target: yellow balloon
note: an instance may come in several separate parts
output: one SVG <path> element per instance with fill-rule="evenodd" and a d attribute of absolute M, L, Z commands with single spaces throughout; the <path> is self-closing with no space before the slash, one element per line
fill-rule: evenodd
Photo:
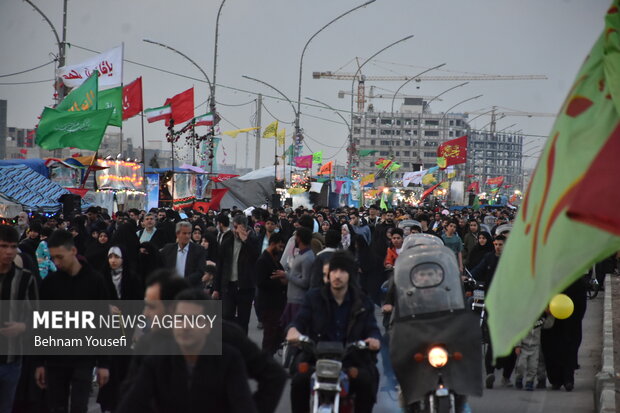
<path fill-rule="evenodd" d="M 549 306 L 550 311 L 553 316 L 558 319 L 565 319 L 571 316 L 574 310 L 574 304 L 570 297 L 564 294 L 558 294 L 551 299 Z"/>

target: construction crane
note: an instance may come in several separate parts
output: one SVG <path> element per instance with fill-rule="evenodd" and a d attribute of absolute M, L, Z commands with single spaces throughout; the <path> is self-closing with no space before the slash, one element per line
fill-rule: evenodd
<path fill-rule="evenodd" d="M 358 112 L 363 112 L 366 100 L 365 91 L 365 81 L 407 81 L 413 79 L 417 82 L 426 81 L 476 81 L 499 80 L 545 80 L 548 78 L 544 75 L 490 75 L 486 74 L 474 75 L 437 75 L 425 75 L 417 77 L 402 75 L 394 76 L 378 75 L 368 76 L 361 74 L 356 75 L 352 73 L 338 73 L 330 71 L 313 72 L 313 79 L 350 80 L 358 80 L 358 91 L 357 106 Z"/>
<path fill-rule="evenodd" d="M 397 99 L 398 98 L 416 98 L 425 100 L 429 100 L 435 98 L 434 96 L 414 95 L 409 95 L 400 93 L 396 95 L 393 93 L 389 94 L 383 93 L 375 94 L 374 92 L 375 86 L 370 86 L 370 91 L 368 95 L 363 96 L 364 100 L 364 104 L 367 100 L 370 104 L 371 99 L 392 99 L 395 95 Z M 346 96 L 350 96 L 352 92 L 348 91 L 340 90 L 338 93 L 338 98 L 343 98 Z M 436 98 L 435 101 L 442 101 L 442 98 Z"/>

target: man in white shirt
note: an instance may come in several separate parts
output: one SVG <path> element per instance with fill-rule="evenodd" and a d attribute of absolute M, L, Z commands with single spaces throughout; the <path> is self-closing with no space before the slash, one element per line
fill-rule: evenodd
<path fill-rule="evenodd" d="M 192 226 L 188 221 L 181 221 L 176 224 L 176 234 L 177 242 L 173 243 L 167 245 L 161 250 L 165 268 L 172 269 L 176 269 L 177 274 L 182 277 L 187 279 L 194 286 L 200 285 L 203 276 L 206 269 L 206 251 L 200 246 L 190 242 Z"/>

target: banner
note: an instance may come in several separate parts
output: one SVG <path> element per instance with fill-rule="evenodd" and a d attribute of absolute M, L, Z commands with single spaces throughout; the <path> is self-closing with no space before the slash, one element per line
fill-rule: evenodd
<path fill-rule="evenodd" d="M 422 178 L 428 173 L 427 169 L 422 171 L 408 172 L 404 173 L 403 178 L 403 187 L 407 187 L 411 182 L 415 185 L 421 185 L 422 183 Z"/>
<path fill-rule="evenodd" d="M 296 157 L 294 158 L 295 164 L 296 167 L 305 168 L 310 169 L 308 168 L 312 168 L 312 160 L 313 156 L 312 155 L 308 155 L 306 156 L 302 156 Z"/>
<path fill-rule="evenodd" d="M 50 150 L 71 147 L 88 150 L 97 151 L 99 147 L 110 117 L 112 113 L 112 109 L 107 109 L 82 112 L 65 112 L 46 107 L 43 112 L 40 122 L 36 130 L 36 144 L 45 149 Z"/>
<path fill-rule="evenodd" d="M 62 78 L 64 85 L 70 88 L 78 87 L 87 79 L 88 79 L 96 69 L 99 73 L 99 87 L 103 89 L 118 86 L 122 84 L 123 63 L 123 45 L 116 47 L 84 61 L 80 64 L 60 67 L 57 70 L 57 76 Z"/>
<path fill-rule="evenodd" d="M 492 185 L 501 186 L 504 180 L 504 176 L 498 176 L 500 177 L 489 178 L 486 180 L 486 184 L 488 185 Z"/>
<path fill-rule="evenodd" d="M 73 90 L 54 108 L 59 111 L 66 111 L 73 112 L 97 110 L 99 101 L 98 96 L 98 78 L 95 72 L 81 86 Z"/>
<path fill-rule="evenodd" d="M 130 118 L 140 113 L 143 109 L 142 86 L 142 77 L 140 77 L 131 83 L 123 87 L 122 101 L 123 109 L 122 119 L 125 120 Z"/>
<path fill-rule="evenodd" d="M 123 113 L 122 104 L 122 88 L 120 87 L 99 91 L 98 100 L 98 109 L 106 109 L 110 108 L 113 109 L 112 115 L 108 123 L 110 125 L 120 127 L 122 126 L 122 117 Z"/>
<path fill-rule="evenodd" d="M 159 174 L 146 174 L 147 184 L 147 210 L 151 210 L 153 208 L 159 208 Z"/>
<path fill-rule="evenodd" d="M 438 164 L 442 169 L 452 165 L 460 164 L 466 162 L 467 154 L 467 135 L 442 143 L 437 150 Z"/>

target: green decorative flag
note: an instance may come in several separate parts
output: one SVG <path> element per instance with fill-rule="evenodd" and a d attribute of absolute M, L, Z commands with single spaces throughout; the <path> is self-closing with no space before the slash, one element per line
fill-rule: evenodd
<path fill-rule="evenodd" d="M 365 157 L 371 155 L 379 151 L 375 150 L 359 150 L 358 153 L 359 157 Z"/>
<path fill-rule="evenodd" d="M 443 169 L 447 167 L 447 161 L 445 157 L 437 157 L 437 162 L 436 162 L 439 167 Z"/>
<path fill-rule="evenodd" d="M 319 151 L 314 153 L 313 154 L 312 163 L 315 164 L 321 164 L 323 161 L 323 151 Z"/>
<path fill-rule="evenodd" d="M 112 108 L 113 112 L 109 122 L 109 125 L 120 127 L 122 126 L 122 87 L 118 87 L 100 91 L 99 90 L 98 99 L 98 108 L 103 109 Z"/>
<path fill-rule="evenodd" d="M 295 145 L 291 144 L 284 153 L 283 156 L 284 161 L 286 162 L 286 157 L 290 158 L 289 159 L 288 163 L 291 164 L 292 164 L 292 160 L 294 155 L 294 146 Z"/>
<path fill-rule="evenodd" d="M 380 203 L 380 209 L 383 210 L 387 211 L 388 209 L 388 207 L 385 201 L 386 200 L 386 196 L 385 193 L 382 193 Z"/>
<path fill-rule="evenodd" d="M 391 172 L 394 172 L 401 168 L 401 165 L 397 163 L 394 162 L 390 164 L 389 168 Z"/>
<path fill-rule="evenodd" d="M 50 150 L 71 147 L 87 150 L 98 151 L 104 133 L 113 111 L 112 109 L 106 109 L 91 111 L 70 112 L 62 111 L 46 107 L 43 112 L 40 122 L 36 130 L 36 144 L 45 149 Z"/>
<path fill-rule="evenodd" d="M 72 112 L 98 110 L 98 73 L 96 70 L 91 76 L 78 87 L 73 90 L 59 103 L 55 109 L 59 111 L 68 111 Z"/>
<path fill-rule="evenodd" d="M 487 297 L 490 333 L 494 358 L 509 354 L 516 343 L 529 332 L 552 298 L 580 278 L 592 265 L 620 249 L 620 230 L 618 225 L 608 226 L 617 216 L 617 195 L 598 192 L 596 196 L 603 196 L 600 201 L 594 202 L 588 191 L 594 187 L 609 191 L 615 185 L 620 167 L 616 159 L 620 148 L 620 0 L 615 0 L 605 18 L 606 26 L 582 66 L 562 106 L 533 176 L 502 255 Z"/>
<path fill-rule="evenodd" d="M 472 209 L 476 211 L 479 210 L 481 205 L 480 204 L 479 196 L 477 195 L 476 195 L 473 202 L 472 207 Z"/>

